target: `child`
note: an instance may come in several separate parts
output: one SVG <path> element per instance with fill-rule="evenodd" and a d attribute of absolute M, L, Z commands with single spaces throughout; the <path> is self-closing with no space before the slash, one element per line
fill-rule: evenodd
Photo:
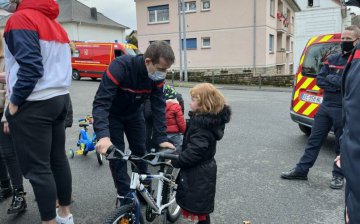
<path fill-rule="evenodd" d="M 191 99 L 190 106 L 191 110 L 189 114 L 190 120 L 185 133 L 182 150 L 179 154 L 179 159 L 172 162 L 175 167 L 181 168 L 177 181 L 178 183 L 176 198 L 177 203 L 183 210 L 183 214 L 186 218 L 190 216 L 190 218 L 199 220 L 198 224 L 210 224 L 210 218 L 209 214 L 213 212 L 214 208 L 214 202 L 216 187 L 216 182 L 217 166 L 214 158 L 216 151 L 216 142 L 222 139 L 224 134 L 225 124 L 230 121 L 231 114 L 231 110 L 229 106 L 225 104 L 225 98 L 214 86 L 208 83 L 205 83 L 197 85 L 190 90 Z"/>
<path fill-rule="evenodd" d="M 182 110 L 182 108 L 179 103 L 177 99 L 177 94 L 174 88 L 168 85 L 167 84 L 165 89 L 166 107 L 166 116 L 167 136 L 168 140 L 179 150 L 181 149 L 182 141 L 182 136 L 185 132 L 186 126 Z"/>

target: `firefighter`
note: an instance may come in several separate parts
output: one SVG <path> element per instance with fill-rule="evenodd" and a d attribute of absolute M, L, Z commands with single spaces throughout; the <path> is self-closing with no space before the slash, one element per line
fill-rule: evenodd
<path fill-rule="evenodd" d="M 339 156 L 336 160 L 337 160 L 341 166 L 346 179 L 345 198 L 345 219 L 347 224 L 356 224 L 360 223 L 360 164 L 360 120 L 359 116 L 360 112 L 360 75 L 359 77 L 360 69 L 360 41 L 357 41 L 353 43 L 356 46 L 349 59 L 345 69 L 342 82 L 343 104 L 343 114 L 344 132 L 341 139 L 341 161 Z M 346 3 L 348 5 L 360 7 L 360 1 L 353 0 Z M 360 27 L 356 31 L 357 37 L 360 39 Z"/>
<path fill-rule="evenodd" d="M 317 76 L 316 84 L 324 91 L 323 101 L 315 117 L 311 134 L 305 147 L 305 151 L 298 164 L 291 171 L 281 173 L 281 178 L 292 180 L 307 180 L 307 177 L 309 170 L 314 164 L 317 158 L 322 145 L 332 127 L 335 134 L 335 149 L 336 155 L 340 155 L 340 146 L 339 139 L 342 134 L 342 104 L 341 85 L 342 75 L 349 56 L 354 47 L 353 43 L 358 38 L 354 30 L 359 28 L 356 26 L 348 26 L 342 34 L 341 39 L 341 44 L 342 52 L 331 54 L 324 63 L 320 72 Z M 335 189 L 341 189 L 344 184 L 344 177 L 342 171 L 334 162 L 333 166 L 332 177 L 330 184 L 330 188 Z"/>
<path fill-rule="evenodd" d="M 106 154 L 107 149 L 113 144 L 121 150 L 125 150 L 124 133 L 129 143 L 129 147 L 134 155 L 142 157 L 145 153 L 145 123 L 143 111 L 143 104 L 146 98 L 150 98 L 154 132 L 156 133 L 154 140 L 159 147 L 164 148 L 175 148 L 172 144 L 167 141 L 166 130 L 165 107 L 166 107 L 165 98 L 162 90 L 165 80 L 167 71 L 174 62 L 175 57 L 170 45 L 163 41 L 158 41 L 151 44 L 143 55 L 132 56 L 128 55 L 121 56 L 114 59 L 108 68 L 104 73 L 93 103 L 93 107 L 94 129 L 98 139 L 96 149 L 99 153 Z M 110 167 L 113 177 L 116 189 L 119 196 L 126 196 L 129 190 L 130 179 L 127 173 L 127 166 L 126 161 L 120 160 L 110 161 Z M 147 173 L 147 168 L 144 162 L 137 163 L 140 173 Z"/>

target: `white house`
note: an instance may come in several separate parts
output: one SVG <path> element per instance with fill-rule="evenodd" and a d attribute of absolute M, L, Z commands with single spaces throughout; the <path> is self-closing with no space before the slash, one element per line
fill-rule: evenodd
<path fill-rule="evenodd" d="M 101 13 L 97 12 L 97 8 L 91 8 L 84 4 L 76 0 L 58 0 L 57 2 L 60 8 L 60 14 L 58 20 L 62 25 L 65 29 L 69 36 L 70 40 L 83 41 L 113 42 L 117 41 L 120 42 L 125 42 L 125 30 L 129 28 L 114 21 L 108 18 Z M 8 16 L 1 18 L 1 11 L 0 14 L 0 29 L 3 30 L 7 22 Z"/>
<path fill-rule="evenodd" d="M 337 33 L 341 32 L 345 27 L 351 25 L 351 14 L 359 12 L 353 7 L 346 7 L 341 4 L 341 0 L 297 0 L 298 5 L 299 5 L 302 11 L 295 13 L 295 21 L 294 44 L 294 73 L 297 72 L 298 66 L 302 52 L 308 40 L 312 37 L 316 35 L 324 34 Z"/>

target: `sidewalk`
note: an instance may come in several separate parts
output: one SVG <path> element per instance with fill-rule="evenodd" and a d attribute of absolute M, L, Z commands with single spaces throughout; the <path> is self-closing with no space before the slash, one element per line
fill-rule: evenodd
<path fill-rule="evenodd" d="M 292 91 L 292 87 L 280 87 L 266 86 L 262 86 L 260 89 L 259 86 L 248 86 L 244 85 L 224 84 L 214 84 L 217 88 L 221 89 L 234 90 L 257 91 L 261 91 L 276 92 L 290 92 Z M 174 80 L 173 85 L 176 87 L 180 87 L 191 88 L 197 84 L 199 83 L 194 82 L 183 82 L 176 80 Z M 167 82 L 168 84 L 172 84 L 172 80 L 168 78 Z"/>

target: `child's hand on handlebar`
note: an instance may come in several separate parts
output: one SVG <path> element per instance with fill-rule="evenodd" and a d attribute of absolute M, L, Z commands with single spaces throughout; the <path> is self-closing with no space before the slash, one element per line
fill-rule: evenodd
<path fill-rule="evenodd" d="M 172 143 L 168 142 L 164 142 L 160 144 L 159 145 L 160 148 L 165 148 L 174 149 L 175 150 L 176 149 L 174 145 Z"/>
<path fill-rule="evenodd" d="M 95 147 L 97 152 L 101 154 L 106 155 L 108 149 L 112 144 L 113 146 L 112 142 L 111 142 L 109 137 L 103 137 L 105 138 L 101 138 L 97 143 Z"/>

